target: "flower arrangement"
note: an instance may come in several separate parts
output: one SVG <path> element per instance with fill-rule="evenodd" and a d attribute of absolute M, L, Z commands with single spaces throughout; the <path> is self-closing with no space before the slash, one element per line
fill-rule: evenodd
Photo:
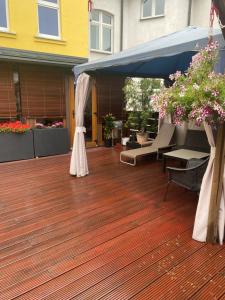
<path fill-rule="evenodd" d="M 63 128 L 64 126 L 63 122 L 59 121 L 57 121 L 53 123 L 51 127 L 54 128 Z"/>
<path fill-rule="evenodd" d="M 217 74 L 213 71 L 218 55 L 218 42 L 213 42 L 203 49 L 197 54 L 193 56 L 192 61 L 186 73 L 182 74 L 178 71 L 174 74 L 170 75 L 170 79 L 174 82 L 172 86 L 168 88 L 163 88 L 159 93 L 152 96 L 150 102 L 154 110 L 159 112 L 159 117 L 162 118 L 168 113 L 172 115 L 173 122 L 178 125 L 182 123 L 182 121 L 189 120 L 194 120 L 199 127 L 204 121 L 211 125 L 220 122 L 224 122 L 225 118 L 225 75 L 221 74 Z"/>
<path fill-rule="evenodd" d="M 45 127 L 45 125 L 41 123 L 36 123 L 35 126 L 35 128 L 40 129 L 46 128 Z"/>
<path fill-rule="evenodd" d="M 0 133 L 17 133 L 21 134 L 26 132 L 30 130 L 30 126 L 28 124 L 24 124 L 19 121 L 14 121 L 16 122 L 8 122 L 0 123 Z"/>
<path fill-rule="evenodd" d="M 45 124 L 41 123 L 40 122 L 35 124 L 35 128 L 39 129 L 50 128 L 63 128 L 64 126 L 63 122 L 59 121 L 56 121 L 54 122 L 50 125 L 43 125 Z"/>

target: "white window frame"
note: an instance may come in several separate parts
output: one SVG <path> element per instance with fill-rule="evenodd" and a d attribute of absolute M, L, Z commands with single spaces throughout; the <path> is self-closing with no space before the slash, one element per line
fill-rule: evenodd
<path fill-rule="evenodd" d="M 5 0 L 6 12 L 6 19 L 7 27 L 1 27 L 0 25 L 0 32 L 9 32 L 9 13 L 8 0 Z"/>
<path fill-rule="evenodd" d="M 113 40 L 114 32 L 114 19 L 113 15 L 108 12 L 96 9 L 95 12 L 96 10 L 99 14 L 99 21 L 96 21 L 91 19 L 91 23 L 90 25 L 92 25 L 92 24 L 98 26 L 99 30 L 99 49 L 95 49 L 91 48 L 91 30 L 90 33 L 90 49 L 91 51 L 104 53 L 111 54 L 113 53 L 113 44 L 114 38 Z M 111 51 L 109 51 L 103 50 L 103 28 L 105 27 L 111 29 Z M 111 24 L 103 23 L 103 14 L 110 16 L 111 20 Z"/>
<path fill-rule="evenodd" d="M 61 0 L 57 0 L 57 3 L 53 3 L 48 1 L 49 0 L 37 0 L 37 5 L 38 23 L 38 36 L 41 37 L 51 39 L 60 40 L 61 38 L 61 30 L 60 13 L 60 6 L 59 1 Z M 45 34 L 41 33 L 40 30 L 39 17 L 38 10 L 39 6 L 50 8 L 57 10 L 58 22 L 58 36 Z"/>
<path fill-rule="evenodd" d="M 152 0 L 152 15 L 151 15 L 144 17 L 144 0 L 141 0 L 141 19 L 146 20 L 144 19 L 148 19 L 160 17 L 164 17 L 165 15 L 165 3 L 164 6 L 164 13 L 162 14 L 157 14 L 157 15 L 155 14 L 156 8 L 156 1 L 158 0 Z"/>

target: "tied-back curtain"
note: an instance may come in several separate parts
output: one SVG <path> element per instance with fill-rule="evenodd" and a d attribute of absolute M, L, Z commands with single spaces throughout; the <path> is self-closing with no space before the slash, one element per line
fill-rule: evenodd
<path fill-rule="evenodd" d="M 75 97 L 75 118 L 76 126 L 74 139 L 71 159 L 70 166 L 70 174 L 79 177 L 85 176 L 89 173 L 86 154 L 84 134 L 86 130 L 84 126 L 84 113 L 86 105 L 88 99 L 89 85 L 90 77 L 84 73 L 79 76 L 77 83 Z"/>
<path fill-rule="evenodd" d="M 216 147 L 215 146 L 215 142 L 212 129 L 209 125 L 205 123 L 204 125 L 205 129 L 211 149 L 210 157 L 207 169 L 203 178 L 196 214 L 195 219 L 193 234 L 193 239 L 201 242 L 205 242 L 207 236 L 208 218 L 209 214 L 210 202 L 212 183 L 215 154 Z M 225 177 L 223 173 L 223 186 L 220 205 L 219 212 L 218 221 L 218 225 L 219 241 L 222 245 L 224 236 L 225 216 L 225 200 L 224 196 L 225 188 Z"/>

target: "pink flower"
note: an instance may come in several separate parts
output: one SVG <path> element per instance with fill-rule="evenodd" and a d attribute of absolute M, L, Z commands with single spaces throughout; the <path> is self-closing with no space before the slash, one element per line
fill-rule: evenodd
<path fill-rule="evenodd" d="M 216 75 L 214 72 L 210 72 L 208 76 L 209 79 L 213 79 Z"/>
<path fill-rule="evenodd" d="M 169 79 L 173 81 L 175 78 L 174 74 L 170 74 L 169 77 Z"/>
<path fill-rule="evenodd" d="M 211 94 L 213 95 L 211 96 L 217 97 L 219 94 L 219 92 L 215 90 L 213 90 Z"/>
<path fill-rule="evenodd" d="M 193 87 L 195 90 L 199 90 L 199 88 L 200 88 L 198 84 L 194 83 L 193 86 Z"/>

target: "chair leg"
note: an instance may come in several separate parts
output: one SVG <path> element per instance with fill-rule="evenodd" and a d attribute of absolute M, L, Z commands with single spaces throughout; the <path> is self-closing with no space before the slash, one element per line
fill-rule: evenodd
<path fill-rule="evenodd" d="M 166 190 L 163 198 L 163 202 L 166 201 L 167 196 L 169 188 L 170 182 L 169 180 L 166 187 Z"/>

